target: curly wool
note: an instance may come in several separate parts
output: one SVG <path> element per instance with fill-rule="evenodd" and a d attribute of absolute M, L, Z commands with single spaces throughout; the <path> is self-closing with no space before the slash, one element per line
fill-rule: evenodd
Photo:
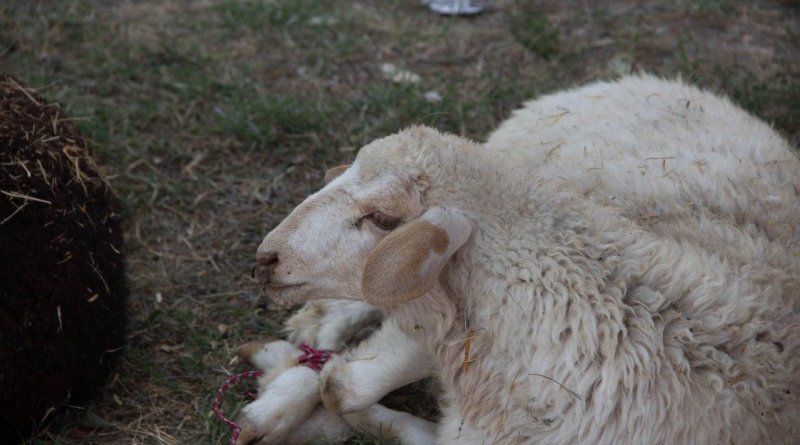
<path fill-rule="evenodd" d="M 443 341 L 428 345 L 442 364 L 441 376 L 448 390 L 440 443 L 614 444 L 619 443 L 789 443 L 799 437 L 800 345 L 800 238 L 800 164 L 783 139 L 767 126 L 721 98 L 680 83 L 639 76 L 545 97 L 525 105 L 488 140 L 486 148 L 418 126 L 364 147 L 368 160 L 373 149 L 414 166 L 430 178 L 426 205 L 457 208 L 477 223 L 473 238 L 453 258 L 441 277 L 452 298 L 464 301 L 460 316 Z"/>

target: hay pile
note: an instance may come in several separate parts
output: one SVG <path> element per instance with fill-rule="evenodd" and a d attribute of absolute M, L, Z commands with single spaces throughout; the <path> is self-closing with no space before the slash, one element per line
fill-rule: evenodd
<path fill-rule="evenodd" d="M 87 151 L 87 142 L 62 115 L 60 110 L 9 76 L 0 75 L 0 443 L 13 443 L 41 424 L 64 404 L 79 404 L 94 395 L 107 376 L 124 343 L 125 295 L 120 218 L 116 196 Z"/>

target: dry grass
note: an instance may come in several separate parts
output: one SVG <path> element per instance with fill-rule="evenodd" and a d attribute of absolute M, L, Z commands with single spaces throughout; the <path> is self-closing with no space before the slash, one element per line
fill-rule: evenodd
<path fill-rule="evenodd" d="M 320 186 L 323 168 L 351 159 L 356 149 L 367 141 L 413 123 L 423 123 L 480 140 L 524 100 L 540 93 L 641 69 L 667 76 L 679 75 L 726 94 L 775 125 L 795 142 L 800 141 L 800 11 L 788 1 L 683 0 L 670 5 L 655 1 L 577 2 L 566 8 L 562 1 L 497 1 L 495 12 L 469 19 L 444 18 L 428 13 L 416 0 L 339 2 L 316 0 L 146 0 L 122 2 L 7 0 L 0 5 L 0 66 L 37 87 L 44 96 L 64 104 L 66 112 L 94 142 L 97 156 L 112 173 L 111 180 L 125 206 L 128 273 L 131 287 L 129 344 L 116 377 L 99 400 L 85 412 L 74 413 L 84 426 L 50 427 L 34 443 L 124 443 L 141 444 L 221 443 L 228 433 L 208 415 L 215 385 L 234 369 L 232 349 L 243 342 L 276 333 L 284 314 L 270 311 L 247 273 L 261 237 L 307 194 Z M 419 84 L 395 84 L 381 76 L 381 64 L 388 62 L 419 74 Z M 430 103 L 424 94 L 435 90 L 442 98 Z M 355 443 L 376 443 L 376 439 L 361 437 Z"/>

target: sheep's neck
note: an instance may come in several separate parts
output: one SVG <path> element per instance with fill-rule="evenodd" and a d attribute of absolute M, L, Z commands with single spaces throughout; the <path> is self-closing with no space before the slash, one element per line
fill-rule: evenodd
<path fill-rule="evenodd" d="M 504 329 L 501 313 L 525 312 L 524 320 L 528 343 L 555 342 L 561 334 L 606 339 L 596 343 L 583 345 L 586 358 L 613 354 L 618 332 L 624 331 L 623 313 L 624 281 L 618 271 L 622 251 L 633 238 L 630 234 L 637 229 L 635 225 L 562 185 L 546 183 L 536 176 L 534 167 L 510 164 L 478 144 L 439 146 L 420 157 L 421 167 L 431 176 L 430 189 L 426 192 L 429 205 L 439 205 L 458 209 L 475 221 L 475 231 L 469 243 L 457 253 L 444 273 L 444 279 L 455 298 L 463 301 L 464 331 L 478 331 L 490 338 L 488 345 L 495 346 L 493 339 Z M 577 310 L 578 306 L 603 307 L 601 321 L 596 310 Z M 548 331 L 542 327 L 557 325 L 555 319 L 561 323 L 560 331 Z"/>
<path fill-rule="evenodd" d="M 406 334 L 415 339 L 428 351 L 434 353 L 437 346 L 443 342 L 451 333 L 458 317 L 459 311 L 456 300 L 452 297 L 438 285 L 423 295 L 391 310 L 390 314 L 397 324 Z"/>
<path fill-rule="evenodd" d="M 622 307 L 626 281 L 620 269 L 622 251 L 636 238 L 631 234 L 636 228 L 609 211 L 565 192 L 523 189 L 525 193 L 514 194 L 505 206 L 488 202 L 489 208 L 471 213 L 473 218 L 479 218 L 473 238 L 453 259 L 453 264 L 446 272 L 449 286 L 464 298 L 466 316 L 470 323 L 467 329 L 486 330 L 489 336 L 497 336 L 495 330 L 504 330 L 502 317 L 524 312 L 525 332 L 520 333 L 533 345 L 552 343 L 552 349 L 556 351 L 558 338 L 574 334 L 589 338 L 605 337 L 608 343 L 584 345 L 585 358 L 600 355 L 612 356 L 615 352 L 616 333 L 624 330 Z"/>

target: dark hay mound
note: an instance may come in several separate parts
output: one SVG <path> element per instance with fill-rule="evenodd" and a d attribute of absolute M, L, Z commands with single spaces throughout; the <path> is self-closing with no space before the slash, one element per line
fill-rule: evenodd
<path fill-rule="evenodd" d="M 124 343 L 125 295 L 120 218 L 116 196 L 87 151 L 87 142 L 61 114 L 60 110 L 10 77 L 0 73 L 0 443 L 14 443 L 29 434 L 61 406 L 79 404 L 93 396 L 108 374 Z"/>

